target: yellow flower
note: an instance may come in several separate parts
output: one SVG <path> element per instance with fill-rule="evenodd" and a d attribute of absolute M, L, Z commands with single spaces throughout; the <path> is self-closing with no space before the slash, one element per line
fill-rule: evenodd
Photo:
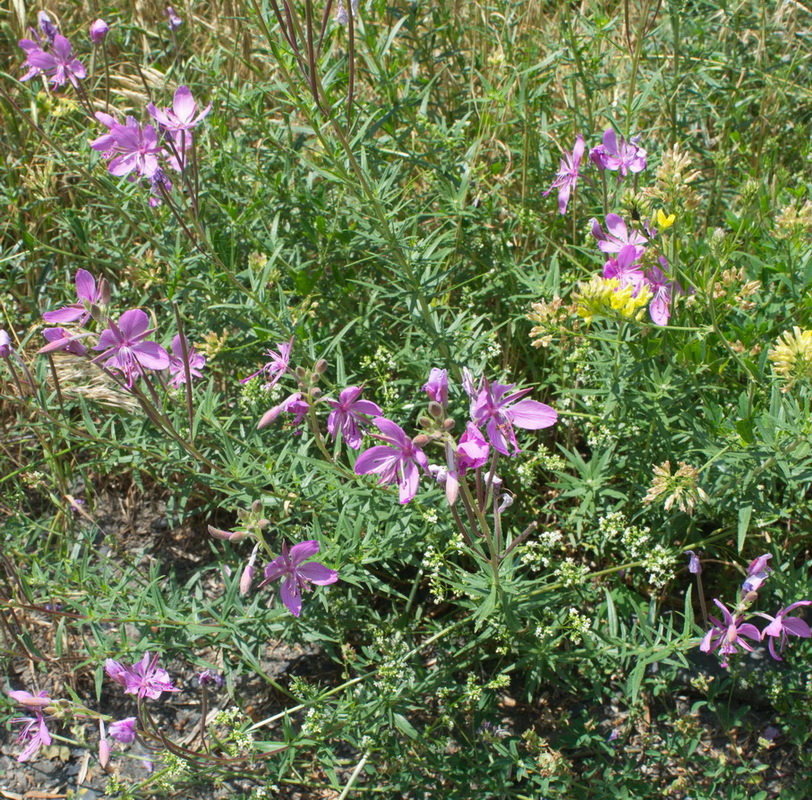
<path fill-rule="evenodd" d="M 794 326 L 792 331 L 785 331 L 768 354 L 768 358 L 772 363 L 774 373 L 788 381 L 787 389 L 797 380 L 801 378 L 812 379 L 812 330 L 801 330 L 798 326 Z"/>
<path fill-rule="evenodd" d="M 639 287 L 635 296 L 635 286 L 629 284 L 622 288 L 617 278 L 606 279 L 596 275 L 588 283 L 580 282 L 577 290 L 573 296 L 576 306 L 576 313 L 590 323 L 594 316 L 615 318 L 619 315 L 627 319 L 634 318 L 640 320 L 644 310 L 653 295 L 648 285 L 644 284 Z"/>
<path fill-rule="evenodd" d="M 658 209 L 656 213 L 656 219 L 658 227 L 662 230 L 664 230 L 671 226 L 675 222 L 676 218 L 675 214 L 666 215 L 662 209 Z"/>

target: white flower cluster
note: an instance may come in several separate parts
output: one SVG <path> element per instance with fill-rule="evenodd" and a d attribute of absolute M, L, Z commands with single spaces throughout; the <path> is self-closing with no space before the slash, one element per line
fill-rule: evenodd
<path fill-rule="evenodd" d="M 576 608 L 572 607 L 569 610 L 565 626 L 567 631 L 567 636 L 573 644 L 579 644 L 584 636 L 591 628 L 591 621 L 586 615 L 582 614 Z"/>
<path fill-rule="evenodd" d="M 565 587 L 583 586 L 587 579 L 589 571 L 588 567 L 584 564 L 577 564 L 573 558 L 569 557 L 560 563 L 554 574 Z"/>
<path fill-rule="evenodd" d="M 644 567 L 649 573 L 649 581 L 654 588 L 660 589 L 669 581 L 673 578 L 675 574 L 674 569 L 676 562 L 675 554 L 659 543 L 650 549 L 645 558 Z"/>
<path fill-rule="evenodd" d="M 521 548 L 522 563 L 528 566 L 529 570 L 535 573 L 551 567 L 554 552 L 559 546 L 563 538 L 561 532 L 557 530 L 545 530 L 536 534 L 534 539 L 526 542 Z"/>
<path fill-rule="evenodd" d="M 373 646 L 381 655 L 374 685 L 380 693 L 394 697 L 402 693 L 405 688 L 413 686 L 416 682 L 416 676 L 413 668 L 405 663 L 405 659 L 410 649 L 401 631 L 386 632 L 376 628 L 373 638 Z"/>

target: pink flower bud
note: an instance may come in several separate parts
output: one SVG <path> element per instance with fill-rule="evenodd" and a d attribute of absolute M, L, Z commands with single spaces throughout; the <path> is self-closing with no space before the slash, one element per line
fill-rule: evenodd
<path fill-rule="evenodd" d="M 212 525 L 207 526 L 209 534 L 215 538 L 221 540 L 230 541 L 235 543 L 241 541 L 246 535 L 246 533 L 242 531 L 238 531 L 234 532 L 215 528 Z"/>
<path fill-rule="evenodd" d="M 12 350 L 10 342 L 10 338 L 7 332 L 3 330 L 0 330 L 0 358 L 8 358 L 11 354 Z"/>
<path fill-rule="evenodd" d="M 105 734 L 104 723 L 102 719 L 99 719 L 100 738 L 99 743 L 99 762 L 102 768 L 106 770 L 110 757 L 110 745 Z"/>
<path fill-rule="evenodd" d="M 250 590 L 253 579 L 255 573 L 255 569 L 253 565 L 247 564 L 243 571 L 240 582 L 240 594 L 243 595 L 247 594 Z"/>
<path fill-rule="evenodd" d="M 103 19 L 97 19 L 91 24 L 89 33 L 91 41 L 95 44 L 97 44 L 103 40 L 109 30 L 108 24 Z"/>

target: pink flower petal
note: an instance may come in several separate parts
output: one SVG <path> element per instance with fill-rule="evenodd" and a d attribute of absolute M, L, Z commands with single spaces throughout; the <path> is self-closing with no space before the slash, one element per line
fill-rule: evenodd
<path fill-rule="evenodd" d="M 292 565 L 296 567 L 307 559 L 318 553 L 321 548 L 317 540 L 308 540 L 297 544 L 292 547 L 289 552 L 289 560 Z"/>

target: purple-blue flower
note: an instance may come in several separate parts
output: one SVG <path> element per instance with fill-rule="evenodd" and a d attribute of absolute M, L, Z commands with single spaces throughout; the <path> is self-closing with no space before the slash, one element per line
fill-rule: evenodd
<path fill-rule="evenodd" d="M 638 137 L 632 137 L 628 143 L 622 136 L 619 143 L 614 130 L 610 128 L 605 131 L 602 144 L 592 149 L 590 153 L 590 158 L 599 168 L 614 171 L 618 171 L 620 175 L 625 177 L 629 172 L 638 173 L 646 168 L 647 158 L 647 153 L 638 143 Z"/>
<path fill-rule="evenodd" d="M 38 21 L 40 29 L 50 44 L 54 43 L 56 37 L 59 33 L 58 28 L 53 23 L 48 14 L 44 10 L 40 10 L 38 14 Z"/>
<path fill-rule="evenodd" d="M 766 563 L 772 558 L 772 554 L 765 554 L 753 560 L 748 567 L 747 577 L 742 585 L 742 592 L 746 594 L 752 592 L 757 592 L 772 571 L 772 569 Z"/>
<path fill-rule="evenodd" d="M 511 392 L 515 384 L 504 385 L 495 381 L 491 382 L 486 381 L 471 405 L 471 419 L 478 427 L 485 426 L 486 435 L 495 449 L 505 455 L 510 455 L 510 446 L 514 448 L 514 453 L 520 452 L 513 429 L 513 425 L 526 429 L 536 430 L 552 426 L 557 420 L 557 412 L 548 405 L 529 399 L 519 400 L 532 390 L 530 389 Z"/>
<path fill-rule="evenodd" d="M 402 504 L 408 503 L 415 496 L 418 486 L 420 468 L 428 472 L 428 460 L 423 450 L 408 437 L 401 427 L 392 421 L 383 417 L 379 417 L 373 420 L 374 425 L 380 430 L 382 435 L 373 435 L 386 444 L 374 446 L 361 453 L 355 463 L 355 472 L 360 475 L 373 473 L 379 476 L 379 484 L 383 485 L 397 482 L 399 486 L 399 499 Z"/>
<path fill-rule="evenodd" d="M 172 6 L 167 6 L 165 12 L 168 17 L 168 25 L 171 31 L 175 31 L 180 27 L 182 23 L 182 19 L 178 17 L 175 11 Z"/>
<path fill-rule="evenodd" d="M 332 584 L 338 580 L 338 572 L 318 562 L 302 563 L 307 559 L 317 554 L 321 548 L 316 540 L 308 540 L 295 545 L 288 551 L 287 544 L 283 542 L 281 554 L 264 568 L 264 579 L 259 588 L 274 580 L 281 579 L 280 595 L 284 604 L 294 616 L 298 617 L 301 613 L 302 601 L 302 591 L 310 591 L 309 583 L 320 585 Z"/>
<path fill-rule="evenodd" d="M 699 556 L 692 550 L 688 550 L 684 552 L 690 557 L 689 560 L 688 571 L 692 574 L 701 574 L 702 570 L 701 562 Z"/>
<path fill-rule="evenodd" d="M 578 134 L 571 154 L 564 151 L 563 156 L 560 161 L 560 169 L 550 189 L 541 193 L 545 198 L 553 189 L 558 188 L 558 204 L 560 213 L 565 215 L 572 190 L 576 187 L 579 174 L 579 170 L 585 149 L 585 143 L 582 135 Z"/>
<path fill-rule="evenodd" d="M 382 413 L 381 408 L 375 403 L 369 400 L 359 399 L 364 387 L 350 386 L 341 391 L 338 401 L 330 399 L 324 401 L 333 409 L 328 417 L 327 426 L 329 433 L 335 438 L 339 429 L 344 439 L 352 449 L 360 449 L 362 441 L 362 431 L 368 427 L 370 417 L 379 417 Z"/>
<path fill-rule="evenodd" d="M 8 333 L 4 330 L 0 328 L 0 358 L 6 359 L 10 357 L 12 350 L 11 341 Z"/>

